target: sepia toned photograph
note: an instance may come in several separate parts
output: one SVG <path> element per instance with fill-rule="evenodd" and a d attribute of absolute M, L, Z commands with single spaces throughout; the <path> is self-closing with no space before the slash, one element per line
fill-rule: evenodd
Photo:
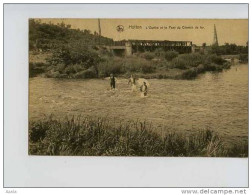
<path fill-rule="evenodd" d="M 164 157 L 236 157 L 243 158 L 248 157 L 248 26 L 248 19 L 123 19 L 95 18 L 91 19 L 73 18 L 29 18 L 29 137 L 28 149 L 29 155 L 72 156 L 135 156 Z"/>

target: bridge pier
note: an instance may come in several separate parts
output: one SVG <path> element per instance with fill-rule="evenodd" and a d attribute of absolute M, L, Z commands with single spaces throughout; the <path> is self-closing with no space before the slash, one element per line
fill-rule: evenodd
<path fill-rule="evenodd" d="M 125 55 L 127 56 L 131 56 L 133 52 L 132 51 L 132 46 L 131 42 L 126 42 L 125 45 Z"/>

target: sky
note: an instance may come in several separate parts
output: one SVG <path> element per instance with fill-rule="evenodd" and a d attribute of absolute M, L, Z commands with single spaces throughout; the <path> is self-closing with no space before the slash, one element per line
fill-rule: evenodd
<path fill-rule="evenodd" d="M 248 19 L 100 19 L 101 32 L 102 36 L 112 38 L 115 40 L 131 39 L 146 40 L 159 40 L 182 41 L 191 41 L 197 45 L 202 45 L 202 43 L 205 43 L 210 46 L 213 42 L 214 32 L 214 23 L 216 26 L 219 45 L 222 45 L 226 43 L 234 43 L 238 45 L 245 45 L 248 40 Z M 66 19 L 40 18 L 41 22 L 46 23 L 52 22 L 51 23 L 55 24 L 63 22 L 66 24 L 70 24 L 71 28 L 78 29 L 88 29 L 93 33 L 94 31 L 98 32 L 98 19 L 79 19 L 71 18 Z M 117 27 L 119 25 L 123 27 L 123 31 L 118 32 Z"/>

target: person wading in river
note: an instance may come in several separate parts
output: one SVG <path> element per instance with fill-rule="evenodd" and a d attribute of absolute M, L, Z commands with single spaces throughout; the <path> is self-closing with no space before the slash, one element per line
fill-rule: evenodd
<path fill-rule="evenodd" d="M 146 97 L 147 96 L 148 88 L 145 81 L 144 83 L 143 81 L 143 85 L 140 87 L 140 91 L 143 93 L 141 93 L 141 97 Z"/>
<path fill-rule="evenodd" d="M 132 84 L 131 85 L 132 92 L 136 91 L 136 79 L 132 74 L 128 82 L 128 84 Z"/>
<path fill-rule="evenodd" d="M 110 74 L 110 84 L 111 90 L 114 89 L 115 89 L 116 79 L 113 74 Z"/>

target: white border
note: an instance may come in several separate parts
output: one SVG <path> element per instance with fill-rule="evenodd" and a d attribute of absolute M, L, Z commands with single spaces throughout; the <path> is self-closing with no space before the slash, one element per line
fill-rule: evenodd
<path fill-rule="evenodd" d="M 77 18 L 196 18 L 248 18 L 248 13 L 247 5 L 234 5 L 230 4 L 226 5 L 202 5 L 190 4 L 182 5 L 174 4 L 170 5 L 158 4 L 152 5 L 148 4 L 136 5 L 129 4 L 125 5 L 112 4 L 108 5 L 75 4 L 73 5 L 66 4 L 60 5 L 53 4 L 49 5 L 7 4 L 4 7 L 4 57 L 4 123 L 4 186 L 7 187 L 248 187 L 248 159 L 214 158 L 144 158 L 139 157 L 135 158 L 116 157 L 40 157 L 28 156 L 28 130 L 28 27 L 28 18 L 50 17 Z"/>

